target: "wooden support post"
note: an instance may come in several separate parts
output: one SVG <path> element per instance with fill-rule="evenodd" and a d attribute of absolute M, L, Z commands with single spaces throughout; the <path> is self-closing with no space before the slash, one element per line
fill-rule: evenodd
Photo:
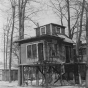
<path fill-rule="evenodd" d="M 80 71 L 80 66 L 78 64 L 78 69 L 79 81 L 80 86 L 82 83 L 82 81 Z"/>
<path fill-rule="evenodd" d="M 24 66 L 22 66 L 22 84 L 24 87 Z"/>
<path fill-rule="evenodd" d="M 45 88 L 48 88 L 48 83 L 47 74 L 46 70 L 47 72 L 47 69 L 46 65 L 44 69 L 45 73 Z"/>
<path fill-rule="evenodd" d="M 17 68 L 19 69 L 18 72 L 18 85 L 21 86 L 22 84 L 22 74 L 21 70 L 22 72 L 22 67 L 20 66 Z"/>
<path fill-rule="evenodd" d="M 60 77 L 61 75 L 60 79 L 61 83 L 61 87 L 63 85 L 62 82 L 62 64 L 60 70 L 61 70 L 60 73 Z"/>
<path fill-rule="evenodd" d="M 79 72 L 79 84 L 81 85 L 82 84 L 81 75 Z"/>
<path fill-rule="evenodd" d="M 44 76 L 41 72 L 42 76 L 42 86 L 44 83 Z M 43 71 L 44 73 L 43 69 L 44 70 L 42 65 L 42 73 Z"/>
<path fill-rule="evenodd" d="M 32 71 L 33 71 L 31 66 L 31 86 L 32 84 L 32 79 L 33 81 L 32 76 Z"/>
<path fill-rule="evenodd" d="M 36 69 L 36 86 L 39 86 L 39 72 L 37 66 Z"/>
<path fill-rule="evenodd" d="M 75 85 L 75 80 L 74 73 L 73 71 L 73 82 Z"/>

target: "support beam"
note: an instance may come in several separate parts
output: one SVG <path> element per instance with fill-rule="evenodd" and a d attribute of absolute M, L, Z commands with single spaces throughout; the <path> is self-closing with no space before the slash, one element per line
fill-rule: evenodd
<path fill-rule="evenodd" d="M 21 70 L 22 72 L 22 67 L 20 66 L 17 68 L 19 69 L 18 72 L 18 85 L 21 86 L 22 84 L 22 74 Z"/>
<path fill-rule="evenodd" d="M 22 84 L 24 87 L 24 66 L 22 66 Z"/>
<path fill-rule="evenodd" d="M 39 72 L 37 67 L 36 70 L 36 86 L 39 86 Z"/>

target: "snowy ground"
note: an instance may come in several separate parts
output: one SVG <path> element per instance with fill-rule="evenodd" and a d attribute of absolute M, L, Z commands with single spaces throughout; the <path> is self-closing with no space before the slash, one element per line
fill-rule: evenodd
<path fill-rule="evenodd" d="M 18 82 L 16 81 L 11 82 L 11 83 L 3 81 L 0 81 L 0 88 L 46 88 L 44 87 L 40 87 L 28 86 L 23 87 L 21 86 L 22 87 L 18 86 Z M 55 87 L 53 86 L 48 88 L 84 88 L 86 87 L 82 87 L 75 85 L 77 86 L 62 86 Z"/>

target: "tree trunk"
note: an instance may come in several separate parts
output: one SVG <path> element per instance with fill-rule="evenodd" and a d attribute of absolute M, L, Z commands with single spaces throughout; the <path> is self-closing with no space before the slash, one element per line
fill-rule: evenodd
<path fill-rule="evenodd" d="M 8 42 L 9 32 L 9 28 L 7 31 L 6 41 L 7 39 L 6 46 L 6 80 L 7 78 L 7 65 L 8 53 Z"/>
<path fill-rule="evenodd" d="M 68 18 L 68 28 L 69 38 L 71 38 L 71 34 L 70 23 L 70 9 L 69 0 L 66 0 L 67 6 Z"/>
<path fill-rule="evenodd" d="M 28 0 L 18 0 L 19 5 L 18 9 L 19 11 L 19 40 L 24 38 L 24 22 L 25 14 L 25 10 L 26 4 Z M 21 86 L 22 84 L 22 75 L 21 68 L 19 65 L 18 74 L 18 85 Z M 18 64 L 20 65 L 21 63 L 21 47 L 19 43 L 19 60 Z"/>
<path fill-rule="evenodd" d="M 76 43 L 76 59 L 78 63 L 79 61 L 79 52 L 80 42 L 81 44 L 80 40 L 82 31 L 82 27 L 83 15 L 84 10 L 85 0 L 83 0 L 81 13 L 80 20 L 80 28 L 78 36 L 78 39 Z M 81 78 L 79 74 L 81 73 L 78 73 L 78 75 L 80 79 L 78 79 L 78 81 L 81 85 Z M 79 70 L 79 69 L 78 68 L 78 70 Z"/>
<path fill-rule="evenodd" d="M 11 68 L 12 56 L 12 49 L 13 37 L 14 28 L 15 16 L 15 0 L 12 2 L 11 1 L 12 6 L 12 10 L 13 18 L 12 28 L 11 35 L 10 48 L 10 53 L 9 66 L 9 82 L 11 82 Z"/>
<path fill-rule="evenodd" d="M 5 39 L 5 28 L 4 31 L 4 73 L 6 78 L 6 63 L 5 52 L 6 54 L 5 44 L 6 40 Z"/>
<path fill-rule="evenodd" d="M 80 40 L 82 31 L 82 27 L 83 15 L 84 10 L 85 0 L 83 0 L 82 7 L 82 9 L 80 19 L 80 28 L 78 38 L 76 45 L 76 56 L 78 57 L 79 56 L 79 52 Z"/>
<path fill-rule="evenodd" d="M 87 43 L 86 50 L 87 48 L 86 52 L 87 62 L 86 65 L 87 63 L 86 75 L 86 88 L 88 88 L 88 5 L 87 3 L 86 12 L 86 41 Z"/>

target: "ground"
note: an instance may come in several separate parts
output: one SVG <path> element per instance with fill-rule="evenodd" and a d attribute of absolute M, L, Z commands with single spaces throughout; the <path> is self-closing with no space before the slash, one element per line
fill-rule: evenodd
<path fill-rule="evenodd" d="M 16 81 L 14 81 L 10 83 L 7 81 L 0 81 L 0 88 L 45 88 L 43 87 L 39 87 L 27 86 L 23 87 L 21 86 L 22 87 L 18 86 L 18 82 Z M 86 87 L 82 87 L 75 85 L 77 86 L 64 86 L 52 87 L 48 87 L 51 88 L 84 88 Z"/>

